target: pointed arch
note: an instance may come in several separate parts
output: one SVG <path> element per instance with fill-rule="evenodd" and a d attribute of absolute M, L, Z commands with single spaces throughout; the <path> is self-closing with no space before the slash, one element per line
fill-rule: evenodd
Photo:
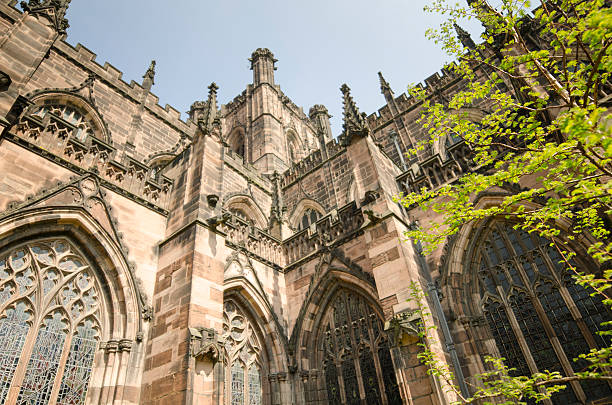
<path fill-rule="evenodd" d="M 26 337 L 31 342 L 22 353 L 23 359 L 14 371 L 15 380 L 22 386 L 8 394 L 7 401 L 13 403 L 19 393 L 19 401 L 45 401 L 55 398 L 79 404 L 99 402 L 103 389 L 113 395 L 128 384 L 130 374 L 137 372 L 143 348 L 140 343 L 143 338 L 142 298 L 121 248 L 108 233 L 88 212 L 81 208 L 45 207 L 19 211 L 0 220 L 0 255 L 17 250 L 30 254 L 30 262 L 36 260 L 44 265 L 35 267 L 41 281 L 31 285 L 39 299 L 31 302 L 35 310 L 43 310 L 48 301 L 45 294 L 55 294 L 57 302 L 43 319 L 32 325 L 34 335 Z M 136 356 L 110 355 L 107 348 L 113 353 L 136 351 Z M 64 374 L 45 374 L 44 367 L 51 367 Z M 126 371 L 105 379 L 101 377 L 120 369 Z M 47 342 L 43 351 L 39 350 L 41 340 Z M 39 367 L 35 363 L 44 357 L 45 363 Z M 44 390 L 31 388 L 45 384 Z M 70 306 L 69 311 L 62 310 L 66 305 Z M 75 367 L 83 370 L 76 373 Z M 70 386 L 63 386 L 66 380 Z M 58 341 L 63 335 L 65 340 Z"/>
<path fill-rule="evenodd" d="M 364 399 L 369 403 L 382 403 L 393 405 L 402 403 L 389 349 L 389 340 L 384 331 L 384 315 L 378 300 L 375 288 L 371 283 L 344 269 L 332 265 L 323 273 L 322 277 L 309 288 L 309 295 L 306 299 L 292 335 L 291 349 L 296 353 L 296 363 L 311 374 L 315 372 L 316 378 L 304 382 L 304 391 L 316 394 L 310 401 L 326 400 L 330 403 L 361 403 Z"/>
<path fill-rule="evenodd" d="M 301 227 L 303 218 L 306 213 L 310 211 L 314 211 L 318 214 L 315 220 L 324 216 L 326 212 L 325 208 L 321 204 L 316 201 L 308 198 L 304 198 L 300 200 L 293 210 L 289 217 L 289 222 L 290 226 L 294 229 L 304 229 Z M 309 224 L 314 222 L 312 220 Z"/>
<path fill-rule="evenodd" d="M 90 136 L 100 139 L 112 145 L 112 140 L 110 132 L 101 114 L 92 101 L 78 94 L 63 90 L 50 90 L 36 93 L 32 98 L 34 105 L 29 108 L 28 113 L 44 119 L 45 115 L 50 113 L 68 122 L 77 128 L 74 136 L 81 141 L 85 141 Z"/>
<path fill-rule="evenodd" d="M 107 339 L 125 339 L 136 340 L 142 329 L 142 303 L 136 282 L 126 258 L 120 247 L 89 213 L 79 208 L 37 208 L 21 211 L 0 220 L 0 249 L 29 240 L 56 235 L 61 235 L 73 241 L 90 261 L 96 265 L 96 274 L 102 281 L 109 307 L 109 324 Z"/>
<path fill-rule="evenodd" d="M 283 335 L 268 303 L 245 277 L 236 277 L 224 284 L 224 337 L 232 337 L 226 340 L 224 357 L 226 373 L 225 379 L 226 383 L 226 404 L 234 404 L 233 400 L 248 399 L 248 403 L 259 404 L 272 403 L 271 395 L 272 391 L 268 376 L 282 372 L 286 373 L 288 369 L 286 361 L 286 345 L 281 344 Z"/>
<path fill-rule="evenodd" d="M 513 228 L 515 224 L 502 218 L 489 218 L 474 223 L 466 224 L 449 244 L 441 265 L 443 293 L 449 298 L 445 306 L 456 320 L 451 326 L 455 334 L 461 332 L 474 354 L 460 353 L 465 364 L 470 364 L 468 375 L 484 371 L 483 356 L 505 357 L 507 366 L 515 368 L 517 375 L 531 374 L 546 369 L 557 371 L 569 376 L 585 367 L 580 361 L 572 361 L 580 354 L 605 343 L 600 341 L 595 332 L 599 330 L 601 321 L 612 319 L 612 314 L 597 297 L 591 297 L 588 290 L 576 285 L 564 265 L 560 264 L 561 256 L 548 240 L 536 234 Z M 612 395 L 609 385 L 593 382 L 570 383 L 567 389 L 553 396 L 553 403 L 572 403 Z M 561 237 L 556 241 L 577 253 L 574 265 L 585 272 L 598 268 L 585 253 L 584 243 L 571 243 Z M 486 193 L 477 197 L 476 206 L 482 208 L 495 204 L 504 196 L 499 193 Z M 559 222 L 562 229 L 570 224 Z"/>
<path fill-rule="evenodd" d="M 252 197 L 248 195 L 240 193 L 235 193 L 225 197 L 223 207 L 229 211 L 235 210 L 244 214 L 248 219 L 252 220 L 254 225 L 261 229 L 266 229 L 268 225 L 268 220 L 263 211 Z"/>
<path fill-rule="evenodd" d="M 286 155 L 288 159 L 288 165 L 290 166 L 299 162 L 304 156 L 304 146 L 296 131 L 293 127 L 285 129 L 285 134 L 287 151 Z"/>
<path fill-rule="evenodd" d="M 449 158 L 447 152 L 447 148 L 463 140 L 459 136 L 448 135 L 450 136 L 437 137 L 434 139 L 433 148 L 433 154 L 439 154 L 443 162 Z M 474 123 L 480 123 L 485 116 L 485 113 L 480 108 L 463 108 L 451 111 L 451 114 L 465 116 L 466 119 Z"/>
<path fill-rule="evenodd" d="M 241 159 L 244 164 L 249 162 L 248 156 L 248 152 L 246 130 L 244 126 L 241 125 L 233 127 L 226 139 L 226 143 L 227 143 L 231 152 L 232 153 L 239 157 L 240 161 Z"/>

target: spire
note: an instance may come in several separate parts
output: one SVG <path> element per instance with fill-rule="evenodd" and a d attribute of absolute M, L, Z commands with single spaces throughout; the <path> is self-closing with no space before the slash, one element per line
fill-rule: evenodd
<path fill-rule="evenodd" d="M 462 45 L 466 48 L 471 49 L 475 49 L 476 45 L 472 39 L 469 33 L 461 27 L 456 23 L 453 23 L 458 38 Z"/>
<path fill-rule="evenodd" d="M 217 107 L 217 93 L 218 87 L 214 81 L 208 87 L 209 90 L 208 99 L 205 105 L 203 113 L 198 122 L 200 129 L 206 134 L 210 134 L 212 130 L 215 123 L 218 108 Z"/>
<path fill-rule="evenodd" d="M 149 67 L 143 76 L 143 86 L 146 90 L 150 90 L 153 84 L 154 84 L 155 72 L 156 61 L 152 60 Z"/>
<path fill-rule="evenodd" d="M 65 17 L 67 10 L 71 0 L 29 0 L 28 2 L 24 1 L 21 2 L 21 6 L 23 10 L 32 13 L 32 14 L 47 13 L 52 19 L 56 28 L 60 34 L 64 34 L 69 26 L 67 19 Z M 52 10 L 51 14 L 48 13 Z"/>
<path fill-rule="evenodd" d="M 343 94 L 343 135 L 349 139 L 354 134 L 362 136 L 367 135 L 369 131 L 365 117 L 365 113 L 360 113 L 350 93 L 350 88 L 345 84 L 343 84 L 340 89 Z"/>
<path fill-rule="evenodd" d="M 380 84 L 381 92 L 384 96 L 388 104 L 391 104 L 394 99 L 394 94 L 389 84 L 385 79 L 380 71 L 378 73 Z"/>

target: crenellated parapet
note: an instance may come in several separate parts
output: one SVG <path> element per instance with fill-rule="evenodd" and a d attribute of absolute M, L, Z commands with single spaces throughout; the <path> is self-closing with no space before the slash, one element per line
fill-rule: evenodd
<path fill-rule="evenodd" d="M 15 124 L 10 130 L 7 138 L 20 145 L 63 166 L 80 173 L 91 172 L 97 174 L 105 186 L 127 197 L 161 212 L 166 213 L 169 195 L 174 181 L 154 171 L 149 166 L 133 158 L 124 156 L 120 159 L 116 147 L 101 139 L 91 136 L 82 140 L 78 138 L 79 128 L 64 119 L 52 111 L 48 112 L 42 117 L 33 113 L 33 109 L 26 109 Z"/>
<path fill-rule="evenodd" d="M 366 221 L 360 207 L 359 209 L 354 201 L 336 210 L 332 211 L 325 216 L 321 218 L 308 228 L 298 232 L 283 242 L 286 256 L 286 267 L 290 266 L 323 248 L 332 248 L 344 242 L 345 238 L 353 237 L 355 232 L 357 232 Z"/>
<path fill-rule="evenodd" d="M 427 96 L 431 96 L 461 79 L 449 69 L 444 69 L 439 72 L 434 73 L 421 83 L 417 84 L 417 88 L 424 89 Z M 367 122 L 370 128 L 375 131 L 390 121 L 397 113 L 393 112 L 388 103 L 376 112 L 367 116 Z M 393 99 L 394 105 L 397 107 L 399 115 L 414 108 L 421 104 L 421 100 L 405 93 L 403 93 Z"/>
<path fill-rule="evenodd" d="M 396 178 L 399 185 L 400 189 L 404 194 L 409 193 L 418 192 L 423 188 L 431 190 L 453 181 L 460 177 L 463 174 L 474 170 L 478 168 L 472 159 L 473 154 L 471 149 L 464 141 L 460 141 L 446 148 L 447 159 L 443 161 L 439 153 L 417 164 L 416 169 L 410 168 Z"/>
<path fill-rule="evenodd" d="M 226 245 L 235 250 L 240 251 L 246 255 L 269 266 L 278 270 L 282 269 L 286 263 L 281 242 L 262 229 L 260 229 L 231 212 L 227 211 L 224 215 L 228 218 L 217 229 L 225 234 Z"/>
<path fill-rule="evenodd" d="M 325 158 L 321 150 L 316 150 L 292 166 L 282 175 L 281 182 L 281 187 L 286 187 L 315 170 L 325 162 L 333 158 L 346 149 L 335 139 L 331 139 L 326 145 L 327 154 L 328 158 Z"/>

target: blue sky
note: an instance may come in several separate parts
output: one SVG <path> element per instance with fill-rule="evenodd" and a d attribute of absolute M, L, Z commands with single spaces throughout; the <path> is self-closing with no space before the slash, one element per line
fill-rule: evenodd
<path fill-rule="evenodd" d="M 170 104 L 184 114 L 194 100 L 205 99 L 209 82 L 215 81 L 219 86 L 219 103 L 227 103 L 240 93 L 252 79 L 248 58 L 257 47 L 269 47 L 278 60 L 275 79 L 285 93 L 306 112 L 314 104 L 325 104 L 331 112 L 334 136 L 338 135 L 341 128 L 342 109 L 340 85 L 347 82 L 361 111 L 372 113 L 385 103 L 380 93 L 377 72 L 381 70 L 398 96 L 409 83 L 419 82 L 440 69 L 447 58 L 437 46 L 425 38 L 425 29 L 439 24 L 440 17 L 423 11 L 426 0 L 312 0 L 308 1 L 280 0 L 241 1 L 161 0 L 72 0 L 67 14 L 70 24 L 67 41 L 74 45 L 80 42 L 98 55 L 96 61 L 102 64 L 107 61 L 123 72 L 124 81 L 140 81 L 151 59 L 157 60 L 157 74 L 153 91 L 160 99 L 160 105 Z M 473 22 L 465 28 L 475 31 L 478 25 Z"/>

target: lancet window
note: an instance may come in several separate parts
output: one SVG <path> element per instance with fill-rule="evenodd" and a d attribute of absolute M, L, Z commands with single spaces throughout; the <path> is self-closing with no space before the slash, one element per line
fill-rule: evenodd
<path fill-rule="evenodd" d="M 501 356 L 506 359 L 506 365 L 514 369 L 513 375 L 529 375 L 543 370 L 558 371 L 565 375 L 584 370 L 587 365 L 584 360 L 574 360 L 579 354 L 588 352 L 592 347 L 608 345 L 596 332 L 601 329 L 601 322 L 612 319 L 611 315 L 597 296 L 591 296 L 590 291 L 576 284 L 562 262 L 562 258 L 555 247 L 550 246 L 551 241 L 520 230 L 515 230 L 509 223 L 498 223 L 491 228 L 483 239 L 474 257 L 473 268 L 478 269 L 478 278 L 480 286 L 480 303 L 487 323 Z M 585 398 L 591 400 L 606 397 L 612 393 L 606 382 L 586 381 L 572 384 L 552 398 L 555 404 L 566 404 L 583 403 Z M 574 312 L 569 308 L 578 308 Z"/>
<path fill-rule="evenodd" d="M 321 214 L 317 211 L 313 209 L 309 208 L 303 213 L 301 221 L 299 225 L 299 229 L 302 230 L 307 228 L 312 224 L 316 222 L 321 216 Z"/>
<path fill-rule="evenodd" d="M 383 404 L 388 405 L 402 404 L 389 349 L 389 342 L 383 330 L 382 321 L 364 297 L 351 291 L 343 290 L 335 298 L 327 315 L 319 348 L 323 351 L 323 369 L 329 404 L 362 404 L 364 399 L 369 405 Z"/>
<path fill-rule="evenodd" d="M 100 338 L 102 309 L 99 285 L 88 262 L 70 242 L 63 238 L 39 240 L 22 244 L 0 254 L 0 403 L 8 405 L 23 405 L 55 403 L 61 405 L 84 404 L 95 354 Z"/>
<path fill-rule="evenodd" d="M 224 306 L 224 315 L 223 336 L 226 367 L 226 403 L 230 405 L 262 405 L 262 378 L 261 345 L 251 323 L 232 299 L 226 299 Z"/>

